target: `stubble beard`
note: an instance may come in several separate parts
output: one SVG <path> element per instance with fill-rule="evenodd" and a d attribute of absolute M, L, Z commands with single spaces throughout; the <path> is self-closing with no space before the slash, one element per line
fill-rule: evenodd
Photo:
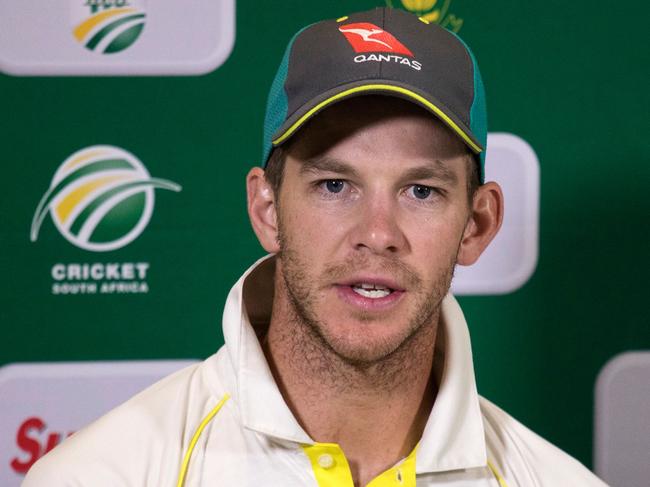
<path fill-rule="evenodd" d="M 425 289 L 423 281 L 415 271 L 396 258 L 375 257 L 373 267 L 398 278 L 415 298 L 414 310 L 401 334 L 382 341 L 376 341 L 366 347 L 352 346 L 345 337 L 333 336 L 316 311 L 319 293 L 328 285 L 356 271 L 368 269 L 371 258 L 366 254 L 351 256 L 344 261 L 328 265 L 320 276 L 313 278 L 307 270 L 311 267 L 294 250 L 280 223 L 278 240 L 280 244 L 279 260 L 281 264 L 280 283 L 286 292 L 289 320 L 293 322 L 293 329 L 285 338 L 291 342 L 292 354 L 301 356 L 313 371 L 320 369 L 321 377 L 329 376 L 340 388 L 347 384 L 353 387 L 360 375 L 377 385 L 387 389 L 408 378 L 409 373 L 422 373 L 418 363 L 431 362 L 442 300 L 449 290 L 456 261 L 452 259 L 429 289 Z M 373 315 L 359 311 L 353 318 L 358 321 L 371 323 Z"/>

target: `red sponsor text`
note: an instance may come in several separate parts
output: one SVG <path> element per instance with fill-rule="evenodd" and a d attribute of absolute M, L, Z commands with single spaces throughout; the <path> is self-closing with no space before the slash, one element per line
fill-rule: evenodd
<path fill-rule="evenodd" d="M 61 433 L 53 432 L 43 435 L 47 427 L 46 423 L 40 418 L 36 417 L 30 417 L 23 422 L 19 427 L 16 434 L 16 444 L 18 448 L 27 454 L 26 459 L 21 459 L 17 457 L 13 458 L 10 463 L 11 468 L 18 474 L 26 474 L 29 469 L 36 461 L 60 443 L 64 437 L 70 436 L 74 432 L 71 432 L 66 435 Z"/>

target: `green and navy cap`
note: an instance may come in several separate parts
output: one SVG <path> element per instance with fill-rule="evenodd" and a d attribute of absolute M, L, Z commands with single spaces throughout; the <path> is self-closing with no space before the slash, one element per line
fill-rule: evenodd
<path fill-rule="evenodd" d="M 483 85 L 476 60 L 467 45 L 457 36 L 444 28 L 401 10 L 384 7 L 310 25 L 297 33 L 290 41 L 271 87 L 268 99 L 264 127 L 264 143 L 263 165 L 265 166 L 272 149 L 286 142 L 308 121 L 326 107 L 348 98 L 368 94 L 380 94 L 399 97 L 420 105 L 442 121 L 465 142 L 480 162 L 481 182 L 484 177 L 484 166 L 487 137 L 487 118 Z"/>

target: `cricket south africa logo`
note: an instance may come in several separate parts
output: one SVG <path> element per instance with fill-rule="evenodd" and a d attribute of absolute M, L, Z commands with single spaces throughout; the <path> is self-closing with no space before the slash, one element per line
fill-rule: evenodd
<path fill-rule="evenodd" d="M 120 52 L 132 46 L 140 36 L 145 26 L 146 15 L 143 0 L 69 0 L 72 4 L 71 12 L 74 38 L 89 50 L 105 54 L 111 54 Z"/>
<path fill-rule="evenodd" d="M 436 23 L 456 33 L 460 30 L 463 24 L 463 19 L 449 12 L 452 0 L 386 0 L 387 6 L 394 8 L 401 7 L 406 10 L 413 13 L 425 21 L 431 23 Z"/>
<path fill-rule="evenodd" d="M 54 175 L 49 188 L 40 200 L 33 217 L 30 235 L 31 241 L 36 241 L 42 224 L 49 213 L 58 231 L 72 244 L 83 249 L 96 252 L 111 251 L 125 246 L 137 238 L 145 229 L 153 213 L 155 200 L 154 189 L 158 188 L 181 192 L 181 186 L 171 181 L 151 177 L 143 164 L 132 154 L 123 149 L 112 146 L 92 146 L 74 153 L 63 162 Z"/>

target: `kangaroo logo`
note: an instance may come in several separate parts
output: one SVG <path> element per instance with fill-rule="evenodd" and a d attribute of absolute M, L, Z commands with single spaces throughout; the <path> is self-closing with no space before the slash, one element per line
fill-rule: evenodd
<path fill-rule="evenodd" d="M 349 43 L 352 45 L 356 53 L 381 52 L 386 52 L 413 57 L 413 53 L 390 33 L 371 23 L 367 23 L 363 22 L 344 25 L 339 27 L 339 31 L 344 34 Z"/>

